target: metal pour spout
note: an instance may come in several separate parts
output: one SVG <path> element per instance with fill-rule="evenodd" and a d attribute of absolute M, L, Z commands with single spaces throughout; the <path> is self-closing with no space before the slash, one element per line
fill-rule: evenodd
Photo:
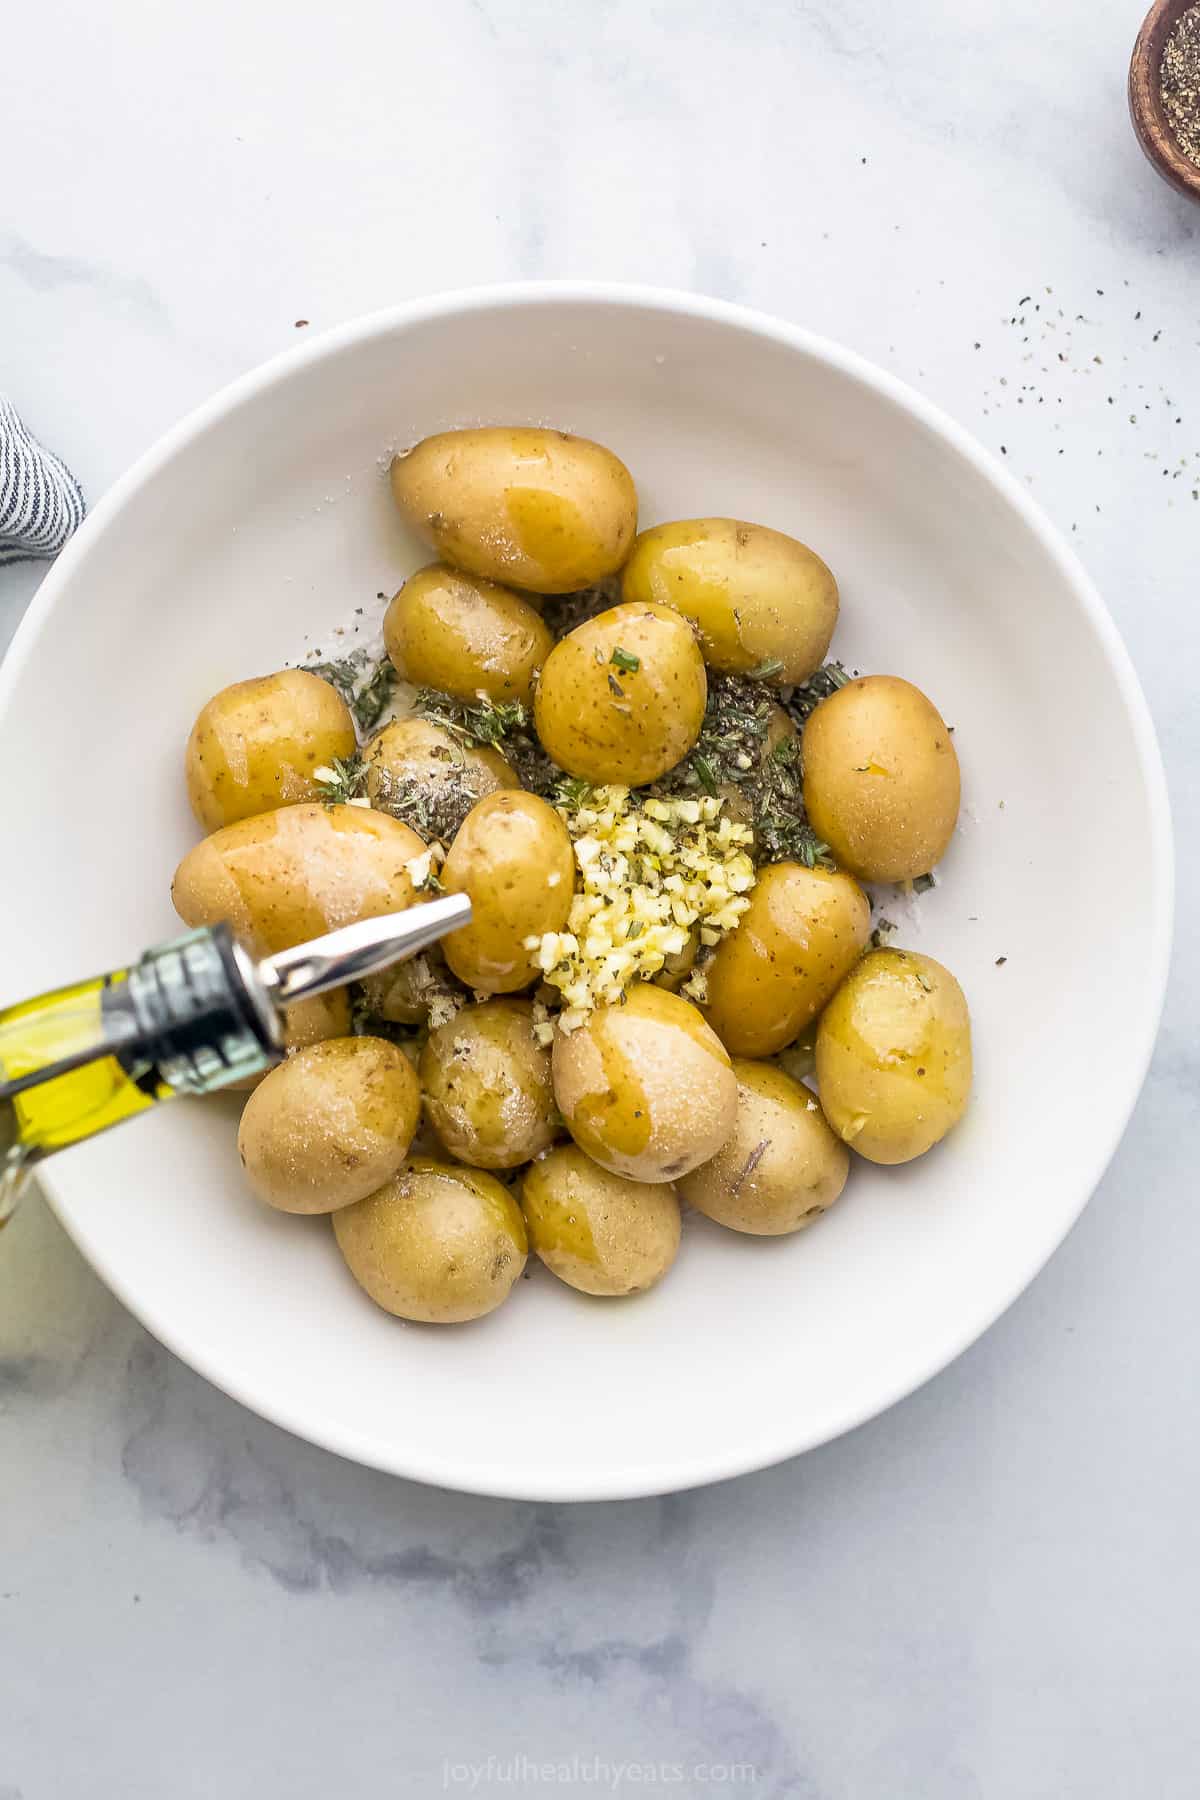
<path fill-rule="evenodd" d="M 259 961 L 255 972 L 275 1007 L 286 1007 L 378 972 L 427 948 L 448 932 L 469 924 L 472 904 L 466 895 L 446 895 L 403 912 L 360 921 Z"/>

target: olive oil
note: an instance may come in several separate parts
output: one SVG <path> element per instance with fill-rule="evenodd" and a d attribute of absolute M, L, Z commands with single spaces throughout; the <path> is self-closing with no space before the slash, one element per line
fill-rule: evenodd
<path fill-rule="evenodd" d="M 112 1053 L 90 1060 L 98 1046 L 107 1053 L 112 1028 L 105 1020 L 104 1001 L 111 990 L 126 982 L 128 971 L 120 971 L 0 1012 L 0 1070 L 7 1086 L 51 1065 L 70 1062 L 84 1054 L 88 1060 L 56 1077 L 18 1091 L 6 1103 L 14 1117 L 13 1131 L 35 1156 L 64 1147 L 152 1106 L 159 1094 L 147 1092 Z"/>
<path fill-rule="evenodd" d="M 179 1093 L 205 1093 L 267 1067 L 280 1053 L 280 1029 L 274 1010 L 250 983 L 253 967 L 223 927 L 198 930 L 146 954 L 137 965 L 54 991 L 0 1011 L 0 1222 L 10 1214 L 31 1169 L 43 1158 L 132 1118 Z"/>

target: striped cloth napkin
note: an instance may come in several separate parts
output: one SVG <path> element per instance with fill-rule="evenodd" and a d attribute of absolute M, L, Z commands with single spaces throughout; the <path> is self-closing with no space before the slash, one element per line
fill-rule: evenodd
<path fill-rule="evenodd" d="M 42 447 L 28 431 L 9 401 L 0 393 L 0 564 L 55 556 L 82 521 L 86 504 L 78 483 L 60 459 Z"/>

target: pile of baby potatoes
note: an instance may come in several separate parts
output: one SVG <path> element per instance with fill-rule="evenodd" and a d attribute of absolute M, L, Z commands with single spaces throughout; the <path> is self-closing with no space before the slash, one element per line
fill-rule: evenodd
<path fill-rule="evenodd" d="M 959 815 L 959 770 L 951 731 L 922 691 L 896 676 L 849 677 L 826 661 L 839 612 L 838 584 L 819 555 L 783 532 L 731 518 L 702 518 L 638 529 L 638 497 L 628 468 L 603 446 L 556 430 L 498 427 L 439 433 L 392 461 L 393 502 L 438 559 L 409 578 L 389 603 L 382 631 L 399 701 L 365 734 L 355 690 L 330 669 L 288 669 L 228 686 L 205 704 L 187 741 L 186 786 L 204 836 L 176 870 L 173 903 L 191 926 L 226 920 L 253 954 L 266 955 L 444 891 L 470 895 L 473 920 L 435 951 L 361 985 L 292 1008 L 285 1059 L 254 1086 L 242 1115 L 237 1148 L 252 1192 L 283 1212 L 328 1215 L 348 1270 L 379 1306 L 404 1319 L 444 1323 L 480 1318 L 508 1297 L 532 1250 L 560 1281 L 591 1296 L 627 1296 L 654 1287 L 677 1257 L 683 1206 L 748 1237 L 800 1232 L 839 1199 L 853 1158 L 900 1164 L 929 1152 L 963 1116 L 971 1081 L 970 1023 L 961 987 L 937 961 L 873 937 L 866 883 L 921 884 L 946 850 Z"/>

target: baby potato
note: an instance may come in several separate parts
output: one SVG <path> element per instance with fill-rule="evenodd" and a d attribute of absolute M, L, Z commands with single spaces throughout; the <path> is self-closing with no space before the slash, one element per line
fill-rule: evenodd
<path fill-rule="evenodd" d="M 442 1145 L 456 1160 L 479 1169 L 513 1169 L 537 1156 L 554 1141 L 557 1125 L 549 1048 L 540 1044 L 534 1034 L 531 1003 L 509 999 L 497 999 L 463 1008 L 451 1020 L 432 1031 L 421 1054 L 419 1069 L 426 1114 Z"/>
<path fill-rule="evenodd" d="M 537 734 L 550 758 L 571 774 L 596 783 L 622 783 L 637 787 L 657 780 L 685 757 L 699 738 L 708 694 L 704 663 L 690 627 L 670 607 L 622 604 L 586 621 L 559 641 L 544 664 L 534 701 Z"/>
<path fill-rule="evenodd" d="M 463 746 L 441 725 L 420 717 L 408 717 L 390 722 L 369 741 L 364 750 L 367 795 L 372 806 L 418 829 L 424 838 L 449 843 L 473 805 L 487 794 L 521 785 L 506 757 L 491 747 Z"/>
<path fill-rule="evenodd" d="M 802 744 L 805 806 L 813 829 L 829 844 L 838 863 L 863 880 L 897 882 L 927 873 L 942 857 L 958 820 L 961 775 L 952 737 L 936 708 L 918 688 L 895 676 L 870 676 L 851 681 L 816 707 L 805 725 Z"/>
<path fill-rule="evenodd" d="M 439 1002 L 464 998 L 463 990 L 449 971 L 440 948 L 435 944 L 423 952 L 363 980 L 361 985 L 364 1001 L 373 1015 L 389 1023 L 419 1025 L 427 1022 L 432 1008 Z"/>
<path fill-rule="evenodd" d="M 445 432 L 428 438 L 393 459 L 390 472 L 393 497 L 406 521 L 432 545 L 439 557 L 475 576 L 544 594 L 562 594 L 584 588 L 621 568 L 637 528 L 637 495 L 630 472 L 611 452 L 592 441 L 558 431 L 524 427 L 494 427 Z"/>
<path fill-rule="evenodd" d="M 696 1007 L 652 983 L 639 983 L 628 992 L 624 1003 L 594 1010 L 583 1026 L 555 1038 L 552 1061 L 555 1098 L 572 1138 L 600 1167 L 643 1183 L 669 1182 L 714 1156 L 735 1126 L 736 1083 L 727 1053 Z"/>
<path fill-rule="evenodd" d="M 705 1017 L 730 1052 L 738 1056 L 764 1057 L 782 1050 L 814 1018 L 856 961 L 870 935 L 870 904 L 852 877 L 840 872 L 783 861 L 760 868 L 748 908 L 732 931 L 722 939 L 706 969 Z"/>
<path fill-rule="evenodd" d="M 672 1185 L 639 1183 L 599 1167 L 575 1145 L 563 1145 L 551 1151 L 527 1168 L 521 1182 L 521 1203 L 531 1247 L 549 1270 L 570 1286 L 590 1295 L 621 1296 L 645 1291 L 656 1284 L 673 1264 L 679 1245 L 681 1228 L 679 1203 Z"/>
<path fill-rule="evenodd" d="M 556 811 L 538 796 L 520 790 L 497 792 L 479 801 L 466 817 L 451 845 L 439 876 L 446 893 L 468 893 L 474 910 L 471 924 L 447 935 L 442 946 L 449 968 L 469 987 L 487 993 L 509 993 L 529 986 L 539 972 L 524 939 L 564 928 L 573 896 L 574 862 L 570 836 Z"/>
<path fill-rule="evenodd" d="M 794 1233 L 808 1226 L 840 1196 L 848 1176 L 849 1153 L 825 1120 L 817 1101 L 807 1089 L 780 1069 L 765 1063 L 734 1059 L 733 1068 L 737 1083 L 737 1119 L 734 1132 L 714 1158 L 680 1180 L 681 1199 L 719 1224 L 752 1235 L 773 1236 Z"/>
<path fill-rule="evenodd" d="M 677 610 L 698 628 L 705 661 L 714 669 L 741 674 L 774 660 L 783 665 L 775 679 L 784 684 L 802 683 L 824 661 L 839 614 L 837 582 L 824 562 L 803 543 L 770 528 L 727 518 L 706 518 L 663 524 L 639 534 L 622 575 L 622 598 L 627 602 L 664 604 Z"/>
<path fill-rule="evenodd" d="M 456 1323 L 479 1318 L 494 1310 L 506 1298 L 525 1266 L 528 1244 L 520 1206 L 494 1177 L 483 1172 L 426 1159 L 414 1159 L 369 1197 L 332 1215 L 336 1242 L 353 1277 L 379 1306 L 400 1318 L 431 1323 Z"/>
<path fill-rule="evenodd" d="M 184 759 L 188 794 L 193 813 L 208 833 L 270 809 L 319 798 L 314 770 L 353 753 L 357 742 L 353 720 L 345 701 L 328 682 L 308 671 L 292 669 L 227 686 L 204 705 L 189 736 Z"/>
<path fill-rule="evenodd" d="M 414 573 L 392 599 L 384 616 L 383 633 L 388 656 L 401 677 L 470 702 L 481 691 L 494 701 L 532 702 L 534 677 L 555 641 L 537 611 L 524 598 L 496 583 L 436 564 Z"/>
<path fill-rule="evenodd" d="M 889 948 L 872 951 L 857 964 L 821 1016 L 816 1039 L 816 1073 L 823 1110 L 834 1130 L 861 1155 L 878 1164 L 909 1162 L 939 1142 L 964 1114 L 973 1078 L 969 1013 L 963 992 L 951 973 L 930 957 L 915 952 Z"/>
<path fill-rule="evenodd" d="M 331 1038 L 349 1037 L 351 1030 L 351 1012 L 348 992 L 343 988 L 339 988 L 298 1003 L 286 1009 L 285 1022 L 285 1044 L 288 1051 L 299 1050 Z"/>
<path fill-rule="evenodd" d="M 420 1115 L 420 1088 L 408 1058 L 394 1045 L 377 1037 L 357 1036 L 330 1039 L 299 1050 L 269 1073 L 247 1102 L 237 1136 L 239 1154 L 252 1190 L 269 1205 L 287 1213 L 324 1214 L 364 1199 L 396 1174 L 408 1152 Z"/>
<path fill-rule="evenodd" d="M 340 926 L 406 908 L 414 901 L 414 888 L 407 866 L 426 851 L 422 840 L 406 826 L 380 812 L 347 805 L 300 804 L 229 824 L 191 849 L 178 866 L 171 890 L 176 913 L 190 926 L 209 925 L 225 919 L 249 950 L 261 956 L 294 946 Z"/>

